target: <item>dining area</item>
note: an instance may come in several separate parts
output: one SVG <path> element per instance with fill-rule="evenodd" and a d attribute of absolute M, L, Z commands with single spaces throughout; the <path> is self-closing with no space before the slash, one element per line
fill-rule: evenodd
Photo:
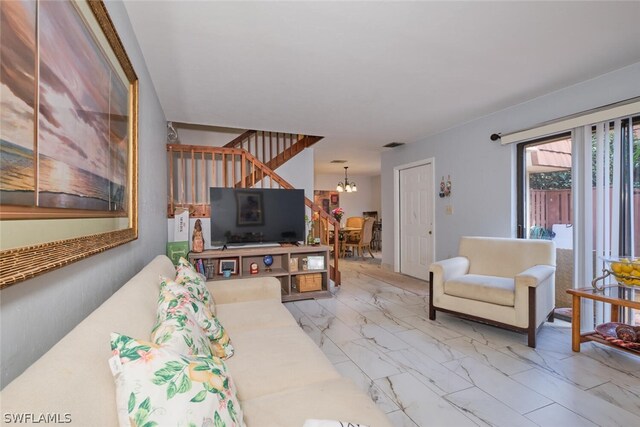
<path fill-rule="evenodd" d="M 341 258 L 359 258 L 364 259 L 368 254 L 371 258 L 375 258 L 373 252 L 381 251 L 381 221 L 377 217 L 377 212 L 368 213 L 362 212 L 369 215 L 347 217 L 342 226 L 338 230 L 339 251 L 338 256 Z M 329 230 L 329 244 L 333 245 L 335 237 L 333 230 Z"/>

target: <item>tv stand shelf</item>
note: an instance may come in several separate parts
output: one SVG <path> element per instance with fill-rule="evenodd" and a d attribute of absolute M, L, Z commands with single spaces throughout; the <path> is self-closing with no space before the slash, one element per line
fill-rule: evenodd
<path fill-rule="evenodd" d="M 276 277 L 280 282 L 283 302 L 306 299 L 325 298 L 332 296 L 329 290 L 329 246 L 298 246 L 288 245 L 276 247 L 270 246 L 260 247 L 207 250 L 200 253 L 189 252 L 189 261 L 194 265 L 200 261 L 204 267 L 207 280 L 230 280 L 234 278 Z M 226 261 L 235 261 L 235 270 L 229 279 L 219 273 L 220 263 Z M 303 260 L 311 256 L 322 258 L 321 268 L 302 270 L 305 264 Z M 271 271 L 267 271 L 263 260 L 266 255 L 271 255 L 273 259 Z M 258 266 L 258 274 L 250 274 L 250 265 L 255 262 Z M 301 280 L 306 282 L 310 278 L 313 282 L 310 289 L 307 283 L 302 291 Z M 309 276 L 315 274 L 319 276 Z"/>

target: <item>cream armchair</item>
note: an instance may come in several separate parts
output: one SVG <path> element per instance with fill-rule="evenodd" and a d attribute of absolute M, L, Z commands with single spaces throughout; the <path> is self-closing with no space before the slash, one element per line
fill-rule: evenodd
<path fill-rule="evenodd" d="M 536 240 L 478 237 L 461 237 L 459 249 L 459 256 L 430 264 L 429 319 L 435 320 L 437 311 L 450 313 L 473 320 L 528 334 L 528 345 L 535 348 L 536 334 L 538 328 L 546 321 L 553 321 L 553 311 L 555 307 L 555 246 L 553 242 L 545 240 Z"/>

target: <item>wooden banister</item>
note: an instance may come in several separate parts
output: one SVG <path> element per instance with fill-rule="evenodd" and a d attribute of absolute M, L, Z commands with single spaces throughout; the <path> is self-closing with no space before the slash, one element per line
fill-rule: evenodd
<path fill-rule="evenodd" d="M 224 145 L 224 147 L 229 148 L 239 148 L 236 146 L 240 144 L 243 142 L 258 131 L 254 130 L 248 130 L 243 133 L 228 143 Z"/>

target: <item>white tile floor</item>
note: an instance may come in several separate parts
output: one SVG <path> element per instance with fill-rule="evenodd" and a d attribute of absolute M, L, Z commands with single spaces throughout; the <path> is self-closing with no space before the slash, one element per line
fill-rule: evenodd
<path fill-rule="evenodd" d="M 437 313 L 437 321 L 428 321 L 427 312 L 428 299 L 397 287 L 360 271 L 353 262 L 342 262 L 341 267 L 343 283 L 331 299 L 302 301 L 285 304 L 303 329 L 317 344 L 341 373 L 350 378 L 374 400 L 396 426 L 473 426 L 477 425 L 514 426 L 640 426 L 640 358 L 592 343 L 584 344 L 580 353 L 571 352 L 570 324 L 559 321 L 545 325 L 538 335 L 537 349 L 528 348 L 523 335 Z"/>

